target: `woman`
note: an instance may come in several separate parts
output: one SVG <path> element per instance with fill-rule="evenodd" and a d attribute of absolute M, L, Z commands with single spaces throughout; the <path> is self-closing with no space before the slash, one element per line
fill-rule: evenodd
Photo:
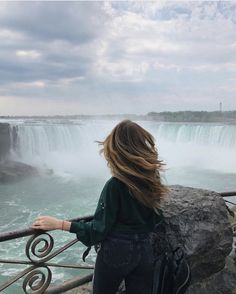
<path fill-rule="evenodd" d="M 116 292 L 122 280 L 125 280 L 126 294 L 152 294 L 152 288 L 154 258 L 149 233 L 153 231 L 156 224 L 162 220 L 161 201 L 169 189 L 162 184 L 159 173 L 164 164 L 158 158 L 153 136 L 138 124 L 128 120 L 124 120 L 117 125 L 103 142 L 98 143 L 103 146 L 102 151 L 113 176 L 106 183 L 101 193 L 93 220 L 88 222 L 83 220 L 78 222 L 62 220 L 47 216 L 39 216 L 33 224 L 31 228 L 47 230 L 59 229 L 75 233 L 80 241 L 87 246 L 95 245 L 100 243 L 100 248 L 98 252 L 95 266 L 93 282 L 93 294 L 112 294 Z"/>

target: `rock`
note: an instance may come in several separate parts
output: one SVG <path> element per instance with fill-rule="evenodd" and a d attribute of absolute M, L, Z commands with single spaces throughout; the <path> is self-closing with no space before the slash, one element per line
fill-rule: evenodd
<path fill-rule="evenodd" d="M 0 183 L 11 182 L 29 176 L 36 175 L 38 174 L 38 170 L 34 167 L 24 163 L 20 162 L 13 161 L 9 160 L 5 160 L 5 161 L 0 162 Z"/>
<path fill-rule="evenodd" d="M 219 194 L 213 191 L 191 188 L 177 185 L 171 187 L 171 191 L 169 203 L 166 202 L 163 209 L 165 218 L 166 235 L 171 242 L 170 242 L 173 247 L 180 245 L 185 249 L 186 255 L 189 261 L 192 273 L 192 291 L 196 288 L 197 294 L 202 294 L 206 292 L 200 292 L 199 283 L 205 283 L 204 280 L 210 277 L 224 268 L 226 256 L 228 256 L 232 249 L 233 237 L 231 226 L 228 218 L 228 214 L 224 200 Z M 156 234 L 153 234 L 153 242 L 156 255 L 160 253 L 167 242 L 160 225 L 157 228 Z M 214 294 L 219 292 L 212 291 L 207 294 Z M 189 294 L 194 292 L 187 292 Z M 224 287 L 223 283 L 221 286 Z"/>
<path fill-rule="evenodd" d="M 0 123 L 0 162 L 4 160 L 8 157 L 11 145 L 10 132 L 10 125 L 7 123 Z"/>
<path fill-rule="evenodd" d="M 163 208 L 165 219 L 166 234 L 169 238 L 173 247 L 180 245 L 184 248 L 191 265 L 193 281 L 198 281 L 222 269 L 225 263 L 225 258 L 230 252 L 232 248 L 232 232 L 225 203 L 222 197 L 216 192 L 207 190 L 185 187 L 176 185 L 171 187 L 171 193 L 169 203 L 165 203 Z M 167 243 L 161 231 L 161 225 L 159 229 L 157 226 L 157 235 L 155 241 L 155 246 L 157 253 L 162 250 L 161 246 Z"/>
<path fill-rule="evenodd" d="M 226 263 L 224 268 L 220 271 L 212 275 L 206 279 L 205 279 L 190 286 L 187 291 L 186 294 L 219 294 L 236 294 L 236 265 L 233 259 L 229 256 L 227 256 L 226 259 Z"/>
<path fill-rule="evenodd" d="M 164 223 L 156 227 L 156 232 L 152 234 L 152 239 L 154 250 L 156 257 L 160 254 L 167 243 L 168 238 L 173 247 L 178 245 L 182 246 L 185 250 L 187 258 L 189 261 L 192 272 L 192 283 L 185 294 L 236 294 L 236 269 L 232 253 L 232 248 L 233 236 L 231 226 L 228 218 L 228 214 L 224 200 L 219 194 L 213 191 L 192 188 L 177 185 L 170 186 L 171 190 L 169 200 L 164 203 L 163 208 L 165 219 Z M 78 293 L 91 293 L 91 282 L 85 286 L 82 292 L 82 287 L 77 288 Z M 166 229 L 166 237 L 163 231 L 163 224 Z"/>

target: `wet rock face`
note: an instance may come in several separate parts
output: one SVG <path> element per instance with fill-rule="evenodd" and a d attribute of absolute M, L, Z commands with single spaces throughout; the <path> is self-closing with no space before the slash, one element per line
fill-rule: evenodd
<path fill-rule="evenodd" d="M 0 123 L 0 161 L 2 161 L 6 159 L 8 157 L 11 145 L 10 134 L 10 125 L 7 123 Z"/>
<path fill-rule="evenodd" d="M 0 184 L 3 183 L 13 182 L 29 176 L 37 175 L 38 174 L 38 170 L 34 167 L 24 163 L 20 162 L 13 161 L 9 160 L 5 160 L 2 162 L 0 162 Z"/>
<path fill-rule="evenodd" d="M 191 188 L 177 185 L 171 187 L 170 199 L 164 203 L 163 208 L 165 219 L 164 223 L 156 227 L 156 232 L 152 237 L 156 256 L 161 252 L 168 241 L 174 247 L 179 245 L 184 248 L 192 270 L 192 284 L 201 282 L 218 272 L 224 269 L 226 256 L 231 252 L 233 239 L 231 226 L 228 217 L 226 206 L 222 197 L 217 193 L 213 191 Z M 206 293 L 200 291 L 198 287 L 198 294 Z M 165 226 L 166 234 L 163 231 L 163 226 Z M 194 293 L 192 287 L 192 291 L 187 294 Z M 209 294 L 218 292 L 206 292 Z"/>
<path fill-rule="evenodd" d="M 16 149 L 17 139 L 17 127 L 13 127 L 12 129 L 12 133 L 10 133 L 10 125 L 7 123 L 0 123 L 0 183 L 12 182 L 29 176 L 36 175 L 38 174 L 38 170 L 34 167 L 24 163 L 11 160 L 10 157 L 10 149 Z M 47 172 L 50 170 L 44 170 Z M 12 134 L 12 139 L 11 137 Z"/>

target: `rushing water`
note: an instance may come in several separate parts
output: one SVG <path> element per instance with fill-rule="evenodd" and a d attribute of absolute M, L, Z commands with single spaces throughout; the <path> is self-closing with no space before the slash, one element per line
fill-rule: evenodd
<path fill-rule="evenodd" d="M 52 174 L 43 173 L 36 177 L 31 177 L 15 183 L 0 185 L 0 192 L 1 196 L 0 215 L 1 231 L 8 231 L 29 227 L 35 218 L 39 215 L 51 215 L 59 218 L 68 219 L 79 216 L 93 213 L 101 190 L 105 182 L 110 176 L 105 160 L 99 154 L 99 147 L 95 140 L 103 140 L 118 121 L 86 120 L 34 120 L 26 119 L 24 120 L 9 120 L 12 130 L 12 138 L 15 126 L 17 133 L 17 140 L 12 147 L 11 156 L 15 159 L 36 166 L 41 170 L 50 169 Z M 140 121 L 139 123 L 154 135 L 160 158 L 166 163 L 166 171 L 162 175 L 164 183 L 171 184 L 178 184 L 221 191 L 231 191 L 236 190 L 236 125 L 185 123 L 162 123 L 147 121 Z M 0 246 L 0 258 L 7 258 L 25 259 L 24 248 L 27 238 L 21 238 L 14 241 L 3 242 Z M 71 249 L 66 251 L 53 260 L 66 263 L 81 263 L 81 256 L 85 247 L 77 242 Z M 53 268 L 53 281 L 57 283 L 77 275 L 81 271 Z M 0 265 L 0 283 L 21 270 L 24 266 Z M 66 241 L 76 238 L 74 234 L 56 231 L 52 233 L 56 241 L 56 246 L 64 245 Z M 20 293 L 19 283 L 3 293 Z M 96 256 L 93 250 L 87 259 L 88 263 L 93 263 Z"/>

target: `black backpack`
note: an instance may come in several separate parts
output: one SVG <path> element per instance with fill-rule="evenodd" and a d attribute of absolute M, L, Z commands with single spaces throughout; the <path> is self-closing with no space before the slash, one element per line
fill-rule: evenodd
<path fill-rule="evenodd" d="M 185 257 L 184 252 L 181 247 L 176 247 L 174 250 L 170 249 L 166 249 L 155 261 L 154 277 L 153 282 L 153 294 L 181 294 L 185 293 L 191 281 L 191 272 L 190 267 Z"/>

